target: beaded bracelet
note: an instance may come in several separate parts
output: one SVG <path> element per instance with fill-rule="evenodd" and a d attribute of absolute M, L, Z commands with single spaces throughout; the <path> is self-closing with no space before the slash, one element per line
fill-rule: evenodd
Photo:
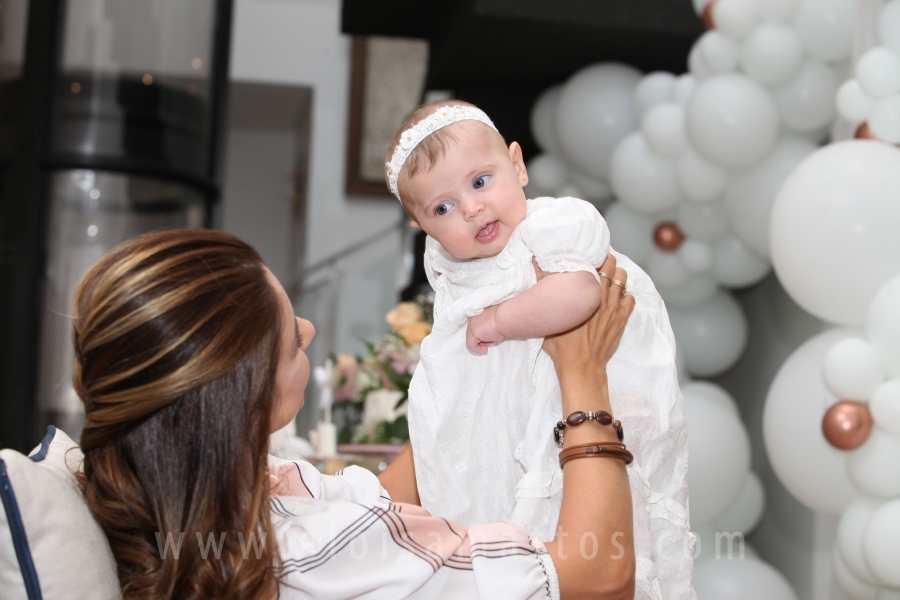
<path fill-rule="evenodd" d="M 564 431 L 567 426 L 576 426 L 588 421 L 596 421 L 602 425 L 611 425 L 616 429 L 617 436 L 620 441 L 624 441 L 624 434 L 621 422 L 613 419 L 612 415 L 608 411 L 601 410 L 596 412 L 590 411 L 591 412 L 577 411 L 572 413 L 563 421 L 559 421 L 554 428 L 554 438 L 557 446 L 561 448 L 564 442 Z"/>
<path fill-rule="evenodd" d="M 633 454 L 627 450 L 624 444 L 613 442 L 609 443 L 593 443 L 577 445 L 562 451 L 559 456 L 560 469 L 562 469 L 566 463 L 576 459 L 592 457 L 603 458 L 616 458 L 620 459 L 627 465 L 633 462 Z"/>

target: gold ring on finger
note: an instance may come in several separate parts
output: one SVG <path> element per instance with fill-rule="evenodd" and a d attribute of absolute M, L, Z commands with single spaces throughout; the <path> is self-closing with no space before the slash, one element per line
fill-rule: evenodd
<path fill-rule="evenodd" d="M 611 285 L 616 285 L 620 287 L 624 290 L 626 289 L 626 285 L 624 281 L 614 279 L 611 280 Z"/>

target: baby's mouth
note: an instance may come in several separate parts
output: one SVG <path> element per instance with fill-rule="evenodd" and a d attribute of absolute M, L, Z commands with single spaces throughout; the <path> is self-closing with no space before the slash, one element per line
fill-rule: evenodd
<path fill-rule="evenodd" d="M 492 241 L 496 238 L 499 231 L 499 221 L 494 221 L 487 224 L 481 228 L 476 236 L 476 240 L 480 242 L 487 243 Z"/>

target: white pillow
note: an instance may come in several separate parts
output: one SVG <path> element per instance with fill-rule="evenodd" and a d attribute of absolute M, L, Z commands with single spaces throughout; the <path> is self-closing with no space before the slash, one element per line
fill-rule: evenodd
<path fill-rule="evenodd" d="M 32 600 L 60 598 L 101 600 L 122 598 L 114 560 L 105 535 L 90 513 L 73 474 L 82 467 L 83 455 L 77 445 L 64 433 L 51 426 L 41 445 L 28 457 L 9 449 L 0 451 L 0 489 L 2 493 L 4 510 L 0 512 L 0 586 L 4 600 Z"/>

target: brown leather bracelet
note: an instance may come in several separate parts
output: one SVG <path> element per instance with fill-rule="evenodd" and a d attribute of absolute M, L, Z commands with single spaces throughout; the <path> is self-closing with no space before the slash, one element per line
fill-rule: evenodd
<path fill-rule="evenodd" d="M 615 442 L 608 443 L 584 444 L 565 449 L 559 455 L 560 468 L 563 468 L 566 463 L 572 460 L 589 457 L 608 458 L 617 458 L 622 460 L 627 465 L 633 462 L 633 455 L 623 444 Z"/>

